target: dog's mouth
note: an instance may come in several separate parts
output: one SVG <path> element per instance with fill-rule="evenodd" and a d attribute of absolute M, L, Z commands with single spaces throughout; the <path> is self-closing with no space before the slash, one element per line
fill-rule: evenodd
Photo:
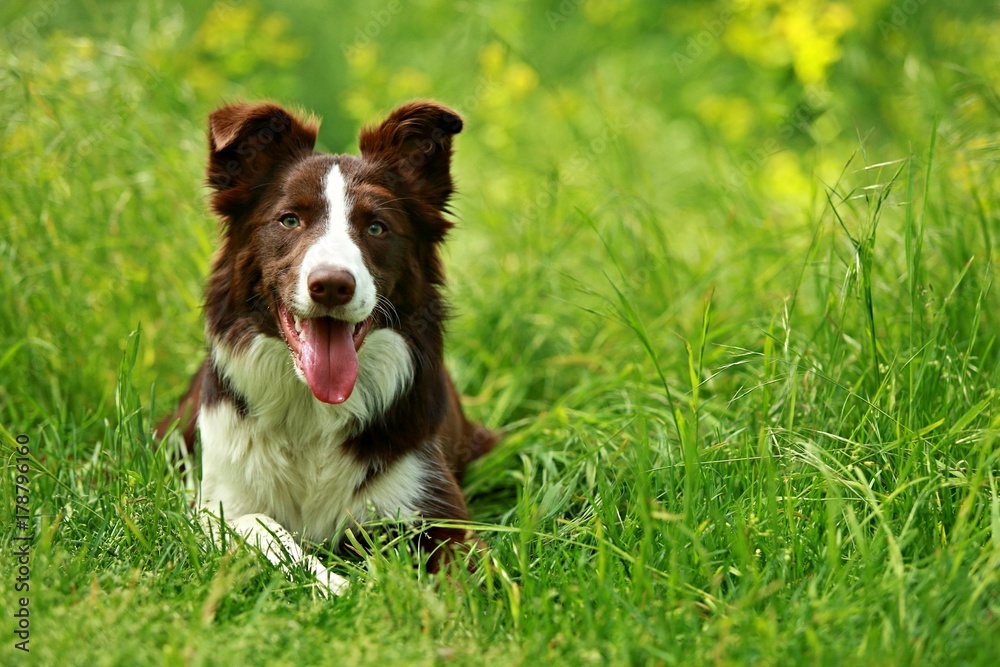
<path fill-rule="evenodd" d="M 308 318 L 299 318 L 282 304 L 278 304 L 279 321 L 296 366 L 305 378 L 314 396 L 323 403 L 340 404 L 349 398 L 357 381 L 358 371 L 358 354 L 372 325 L 372 317 L 356 323 L 347 322 L 330 317 Z"/>

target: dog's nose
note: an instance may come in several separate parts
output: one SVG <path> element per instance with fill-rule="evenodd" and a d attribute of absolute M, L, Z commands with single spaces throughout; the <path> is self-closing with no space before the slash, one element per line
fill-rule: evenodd
<path fill-rule="evenodd" d="M 318 267 L 309 274 L 308 281 L 308 286 L 310 297 L 315 303 L 330 308 L 348 303 L 352 298 L 355 292 L 356 282 L 352 274 L 346 270 L 330 267 Z"/>

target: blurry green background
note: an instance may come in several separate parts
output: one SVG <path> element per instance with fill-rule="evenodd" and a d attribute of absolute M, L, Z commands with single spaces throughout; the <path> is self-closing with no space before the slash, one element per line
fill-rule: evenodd
<path fill-rule="evenodd" d="M 681 332 L 702 293 L 715 284 L 724 302 L 755 304 L 764 295 L 768 312 L 790 289 L 786 274 L 812 237 L 799 221 L 825 204 L 824 189 L 835 183 L 852 154 L 866 152 L 851 168 L 925 153 L 937 117 L 943 188 L 960 187 L 983 193 L 983 179 L 996 177 L 1000 22 L 996 3 L 770 1 L 646 2 L 591 0 L 552 2 L 201 3 L 54 2 L 7 2 L 0 8 L 6 45 L 0 44 L 0 213 L 6 230 L 0 244 L 5 299 L 0 349 L 19 348 L 0 360 L 6 379 L 0 399 L 5 420 L 31 410 L 16 397 L 22 391 L 41 405 L 86 415 L 112 385 L 111 365 L 127 333 L 141 321 L 145 343 L 138 366 L 142 380 L 158 380 L 161 395 L 172 399 L 198 362 L 200 290 L 215 236 L 201 184 L 206 113 L 226 100 L 274 98 L 322 116 L 321 147 L 334 153 L 355 150 L 358 127 L 412 97 L 432 97 L 458 108 L 468 123 L 457 145 L 458 216 L 461 226 L 451 245 L 455 278 L 481 283 L 494 274 L 539 292 L 531 312 L 518 314 L 519 338 L 544 320 L 555 299 L 575 299 L 572 284 L 558 274 L 577 272 L 579 265 L 526 266 L 554 252 L 583 255 L 594 274 L 573 276 L 591 285 L 602 282 L 606 253 L 577 210 L 591 217 L 594 227 L 634 230 L 622 260 L 648 270 L 658 248 L 642 239 L 636 219 L 655 218 L 673 257 L 683 258 L 671 282 L 644 281 L 643 290 L 658 290 Z M 551 344 L 579 352 L 578 332 L 562 331 Z M 33 271 L 51 274 L 36 293 Z M 465 291 L 489 288 L 458 285 L 459 306 Z"/>

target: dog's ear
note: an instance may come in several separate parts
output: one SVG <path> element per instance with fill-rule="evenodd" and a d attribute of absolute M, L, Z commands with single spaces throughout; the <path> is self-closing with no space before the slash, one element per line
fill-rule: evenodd
<path fill-rule="evenodd" d="M 384 164 L 418 196 L 438 210 L 444 210 L 453 189 L 450 167 L 452 152 L 452 137 L 461 131 L 463 124 L 461 117 L 451 109 L 431 101 L 415 101 L 397 108 L 379 126 L 363 128 L 359 137 L 359 147 L 364 157 Z"/>
<path fill-rule="evenodd" d="M 221 107 L 210 114 L 208 132 L 209 155 L 207 182 L 213 190 L 212 203 L 215 210 L 223 216 L 231 217 L 236 210 L 249 202 L 255 186 L 281 166 L 296 158 L 314 151 L 319 122 L 312 118 L 300 118 L 273 103 L 238 103 Z"/>

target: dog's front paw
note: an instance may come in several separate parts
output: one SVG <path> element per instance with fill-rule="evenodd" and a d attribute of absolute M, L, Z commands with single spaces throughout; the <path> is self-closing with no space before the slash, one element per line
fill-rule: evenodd
<path fill-rule="evenodd" d="M 345 578 L 331 572 L 327 572 L 323 575 L 317 575 L 318 589 L 324 597 L 339 596 L 345 593 L 348 586 L 348 580 Z"/>
<path fill-rule="evenodd" d="M 330 571 L 316 559 L 313 557 L 309 557 L 309 568 L 316 578 L 317 584 L 317 589 L 323 597 L 328 598 L 332 596 L 339 596 L 346 592 L 349 583 L 347 579 Z"/>

